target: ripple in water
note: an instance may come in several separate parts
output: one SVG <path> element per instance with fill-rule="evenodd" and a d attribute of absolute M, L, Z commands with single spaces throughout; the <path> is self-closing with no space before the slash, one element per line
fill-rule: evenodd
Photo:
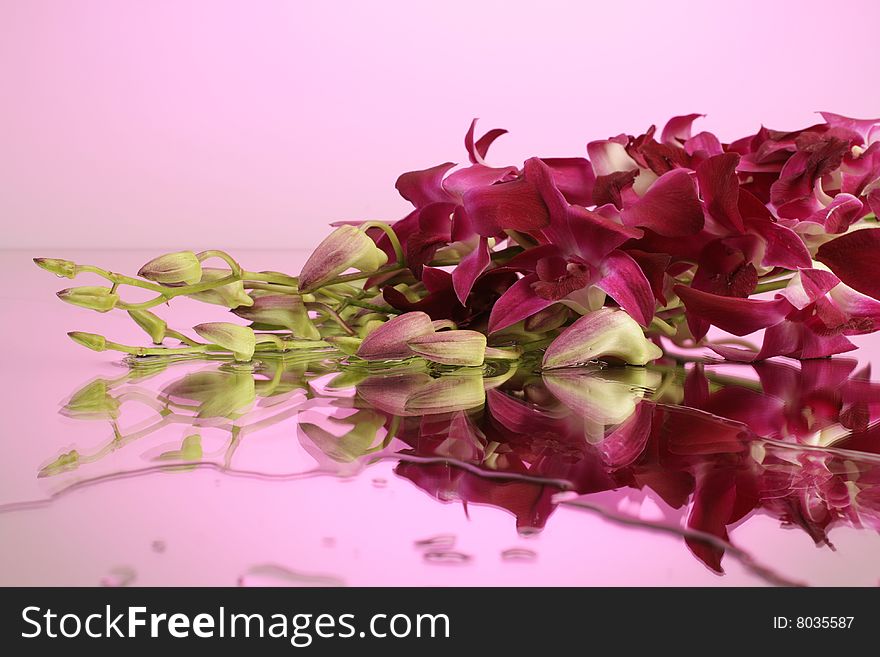
<path fill-rule="evenodd" d="M 472 561 L 473 557 L 464 553 L 450 550 L 442 551 L 431 550 L 424 554 L 424 560 L 429 563 L 440 564 L 459 565 L 468 563 Z"/>
<path fill-rule="evenodd" d="M 529 562 L 537 559 L 537 553 L 530 549 L 517 547 L 504 550 L 501 554 L 502 561 L 515 562 Z"/>
<path fill-rule="evenodd" d="M 451 534 L 443 534 L 415 541 L 414 545 L 417 549 L 439 551 L 447 550 L 453 548 L 456 542 L 456 536 Z"/>

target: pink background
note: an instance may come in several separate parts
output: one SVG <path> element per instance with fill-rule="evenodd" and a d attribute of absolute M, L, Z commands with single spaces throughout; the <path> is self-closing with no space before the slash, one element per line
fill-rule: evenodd
<path fill-rule="evenodd" d="M 513 131 L 492 149 L 491 162 L 521 162 L 527 155 L 583 155 L 586 141 L 662 123 L 671 115 L 696 111 L 710 114 L 701 125 L 727 139 L 756 130 L 761 122 L 779 128 L 807 125 L 821 108 L 860 117 L 880 114 L 880 88 L 872 81 L 880 3 L 870 0 L 711 3 L 683 2 L 332 2 L 157 2 L 0 0 L 0 214 L 5 248 L 209 248 L 309 247 L 319 240 L 331 220 L 350 218 L 398 219 L 406 208 L 392 186 L 399 172 L 463 158 L 462 136 L 472 116 L 481 116 L 483 127 L 503 126 Z"/>

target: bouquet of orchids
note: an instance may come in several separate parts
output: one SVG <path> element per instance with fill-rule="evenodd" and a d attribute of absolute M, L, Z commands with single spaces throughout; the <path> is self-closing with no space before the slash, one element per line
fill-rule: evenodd
<path fill-rule="evenodd" d="M 495 129 L 476 139 L 474 120 L 464 139 L 470 165 L 458 168 L 450 162 L 400 175 L 395 187 L 414 209 L 398 222 L 342 222 L 319 244 L 297 276 L 271 271 L 247 271 L 228 253 L 216 250 L 169 253 L 146 263 L 135 278 L 67 260 L 40 258 L 35 263 L 64 278 L 90 272 L 107 280 L 108 285 L 70 288 L 57 293 L 63 301 L 97 311 L 124 310 L 150 336 L 152 346 L 129 346 L 92 333 L 71 332 L 74 341 L 96 350 L 114 349 L 137 356 L 218 354 L 249 362 L 258 353 L 318 349 L 347 358 L 380 361 L 420 358 L 449 366 L 480 366 L 490 359 L 514 360 L 542 352 L 542 368 L 571 367 L 597 360 L 643 365 L 663 355 L 662 346 L 706 347 L 729 360 L 754 361 L 781 355 L 804 360 L 855 350 L 848 336 L 873 332 L 880 326 L 880 120 L 858 120 L 823 112 L 824 122 L 791 132 L 766 129 L 726 144 L 709 132 L 691 133 L 698 113 L 670 119 L 658 136 L 653 126 L 638 137 L 624 134 L 587 144 L 588 158 L 530 158 L 521 166 L 488 166 L 486 156 L 492 142 L 507 131 Z M 173 329 L 151 310 L 180 295 L 227 307 L 244 322 L 209 322 L 192 327 L 196 337 Z M 120 290 L 131 287 L 148 290 L 147 300 L 123 300 Z M 759 345 L 740 339 L 763 329 Z"/>

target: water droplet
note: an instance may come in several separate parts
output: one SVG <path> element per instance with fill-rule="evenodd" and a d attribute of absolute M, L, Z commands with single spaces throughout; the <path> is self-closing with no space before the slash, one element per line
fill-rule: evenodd
<path fill-rule="evenodd" d="M 157 540 L 152 541 L 151 546 L 152 551 L 160 554 L 165 552 L 167 547 L 166 542 L 160 539 L 155 539 Z"/>
<path fill-rule="evenodd" d="M 328 587 L 345 586 L 344 581 L 337 577 L 330 575 L 304 573 L 291 570 L 283 566 L 272 564 L 261 564 L 250 568 L 242 575 L 237 578 L 237 585 L 241 587 L 276 587 L 280 586 L 315 587 Z"/>
<path fill-rule="evenodd" d="M 374 478 L 372 481 L 372 485 L 377 488 L 383 488 L 387 486 L 387 480 L 383 478 Z"/>
<path fill-rule="evenodd" d="M 126 566 L 120 566 L 111 569 L 109 573 L 100 579 L 100 585 L 106 587 L 124 587 L 133 583 L 136 578 L 136 572 L 133 568 Z"/>
<path fill-rule="evenodd" d="M 431 550 L 424 553 L 424 560 L 430 563 L 445 564 L 465 564 L 472 560 L 471 556 L 460 552 L 448 550 L 449 551 L 439 551 Z"/>
<path fill-rule="evenodd" d="M 530 549 L 517 547 L 508 549 L 502 551 L 501 556 L 502 560 L 513 562 L 521 562 L 534 561 L 537 557 L 537 553 Z"/>
<path fill-rule="evenodd" d="M 442 534 L 424 539 L 415 541 L 415 546 L 417 549 L 441 551 L 453 548 L 456 542 L 456 536 L 451 534 Z"/>

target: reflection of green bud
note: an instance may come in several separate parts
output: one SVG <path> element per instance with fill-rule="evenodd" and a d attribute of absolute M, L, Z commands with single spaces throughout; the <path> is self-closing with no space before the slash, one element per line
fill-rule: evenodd
<path fill-rule="evenodd" d="M 384 425 L 385 419 L 383 415 L 367 410 L 361 410 L 343 419 L 329 418 L 333 423 L 353 426 L 351 430 L 338 437 L 317 425 L 309 423 L 300 423 L 298 427 L 323 453 L 333 460 L 342 463 L 351 463 L 371 452 L 379 430 Z"/>
<path fill-rule="evenodd" d="M 250 306 L 255 302 L 244 290 L 243 282 L 238 280 L 219 287 L 206 290 L 188 295 L 189 297 L 203 302 L 222 306 L 233 309 L 243 306 Z M 201 282 L 212 282 L 231 276 L 230 270 L 207 267 L 202 270 Z"/>
<path fill-rule="evenodd" d="M 458 373 L 445 375 L 433 380 L 425 386 L 411 395 L 406 401 L 405 407 L 407 411 L 422 414 L 433 414 L 464 410 L 482 406 L 485 400 L 485 391 L 481 372 L 477 371 L 470 373 Z"/>
<path fill-rule="evenodd" d="M 167 326 L 166 322 L 152 312 L 145 310 L 136 309 L 128 311 L 129 316 L 150 336 L 153 343 L 157 344 L 161 344 L 166 334 Z"/>
<path fill-rule="evenodd" d="M 476 331 L 466 330 L 454 330 L 434 333 L 416 337 L 408 341 L 408 345 L 413 352 L 431 361 L 443 364 L 457 366 L 478 366 L 483 364 L 487 344 L 486 336 Z"/>
<path fill-rule="evenodd" d="M 34 258 L 34 262 L 40 267 L 58 276 L 73 279 L 76 275 L 76 264 L 68 260 L 49 258 Z"/>
<path fill-rule="evenodd" d="M 65 289 L 58 292 L 57 296 L 62 300 L 73 305 L 101 312 L 107 312 L 113 309 L 119 301 L 119 295 L 114 292 L 111 293 L 109 288 L 101 287 L 85 286 Z"/>
<path fill-rule="evenodd" d="M 191 251 L 181 251 L 162 255 L 148 262 L 138 271 L 138 275 L 149 280 L 162 284 L 196 284 L 202 279 L 202 268 L 197 256 Z"/>
<path fill-rule="evenodd" d="M 82 388 L 72 395 L 61 411 L 65 416 L 86 419 L 116 419 L 119 415 L 120 402 L 109 394 L 107 383 L 104 379 L 98 379 Z"/>
<path fill-rule="evenodd" d="M 310 292 L 319 288 L 349 268 L 353 268 L 363 272 L 371 272 L 378 269 L 387 262 L 387 255 L 377 247 L 374 241 L 362 231 L 353 226 L 345 225 L 337 228 L 316 248 L 303 267 L 299 279 L 299 289 L 303 292 Z"/>
<path fill-rule="evenodd" d="M 164 391 L 164 395 L 171 401 L 195 402 L 197 406 L 197 416 L 201 418 L 224 417 L 235 419 L 246 412 L 255 399 L 255 380 L 250 372 L 235 370 L 230 372 L 224 371 L 206 371 L 191 373 L 172 383 Z"/>
<path fill-rule="evenodd" d="M 659 377 L 656 373 L 640 368 L 625 367 L 599 370 L 577 369 L 547 372 L 543 373 L 543 380 L 547 388 L 558 400 L 591 425 L 600 428 L 621 423 L 630 416 L 649 390 L 658 383 Z"/>
<path fill-rule="evenodd" d="M 247 327 L 225 322 L 213 322 L 200 324 L 194 327 L 195 332 L 209 342 L 233 353 L 235 360 L 240 361 L 249 361 L 253 356 L 256 344 L 256 338 L 253 330 Z"/>
<path fill-rule="evenodd" d="M 236 315 L 262 326 L 269 326 L 286 329 L 292 332 L 296 338 L 316 340 L 321 338 L 320 333 L 311 321 L 306 308 L 298 295 L 276 294 L 256 297 L 251 306 L 242 306 L 232 310 Z"/>
<path fill-rule="evenodd" d="M 548 369 L 581 365 L 596 359 L 609 358 L 633 365 L 643 365 L 663 355 L 661 349 L 646 338 L 639 324 L 621 309 L 603 308 L 584 315 L 559 335 L 547 349 L 543 361 L 543 368 Z"/>
<path fill-rule="evenodd" d="M 201 436 L 198 434 L 193 434 L 185 437 L 181 444 L 180 449 L 161 453 L 156 459 L 159 460 L 173 460 L 198 461 L 202 459 L 203 453 L 201 442 Z"/>
<path fill-rule="evenodd" d="M 80 456 L 76 450 L 71 450 L 70 452 L 64 453 L 51 463 L 42 468 L 38 474 L 38 478 L 42 478 L 59 474 L 65 471 L 71 470 L 77 467 L 79 463 Z"/>
<path fill-rule="evenodd" d="M 67 333 L 71 339 L 81 345 L 98 352 L 104 351 L 106 348 L 106 339 L 102 336 L 97 334 L 75 331 Z"/>

